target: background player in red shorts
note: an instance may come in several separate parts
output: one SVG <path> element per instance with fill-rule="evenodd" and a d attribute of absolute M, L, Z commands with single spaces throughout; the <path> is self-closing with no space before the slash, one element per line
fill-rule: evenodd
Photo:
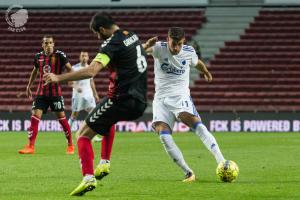
<path fill-rule="evenodd" d="M 62 127 L 66 137 L 68 144 L 66 152 L 68 154 L 74 154 L 74 147 L 72 141 L 72 136 L 69 124 L 67 122 L 64 110 L 64 100 L 62 95 L 61 88 L 59 83 L 52 83 L 45 85 L 45 83 L 42 79 L 44 73 L 48 73 L 61 74 L 65 69 L 69 72 L 71 71 L 72 67 L 67 58 L 66 54 L 59 50 L 54 50 L 54 38 L 51 36 L 44 36 L 42 40 L 42 45 L 43 51 L 35 54 L 34 61 L 34 69 L 33 69 L 26 89 L 26 93 L 29 98 L 32 99 L 31 87 L 38 73 L 40 77 L 35 99 L 34 99 L 32 107 L 31 124 L 28 130 L 28 137 L 29 141 L 25 148 L 18 151 L 21 154 L 34 154 L 34 148 L 35 142 L 38 132 L 38 125 L 43 113 L 46 113 L 49 107 L 50 107 L 57 117 Z"/>

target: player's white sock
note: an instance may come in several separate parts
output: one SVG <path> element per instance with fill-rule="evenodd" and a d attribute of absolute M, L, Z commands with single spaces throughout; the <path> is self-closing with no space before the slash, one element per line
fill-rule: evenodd
<path fill-rule="evenodd" d="M 71 116 L 68 121 L 70 127 L 72 131 L 74 130 L 73 127 L 73 122 L 75 121 Z"/>
<path fill-rule="evenodd" d="M 198 122 L 194 127 L 196 128 L 194 129 L 196 134 L 197 135 L 199 136 L 201 140 L 209 151 L 213 154 L 218 164 L 219 163 L 225 160 L 214 137 L 208 130 L 205 125 L 200 122 Z"/>
<path fill-rule="evenodd" d="M 100 164 L 105 164 L 110 163 L 110 160 L 102 159 L 101 159 L 99 163 Z"/>
<path fill-rule="evenodd" d="M 93 178 L 94 178 L 94 175 L 90 174 L 86 174 L 83 178 L 83 180 L 88 181 Z"/>
<path fill-rule="evenodd" d="M 185 174 L 188 172 L 193 172 L 189 167 L 185 161 L 183 157 L 183 155 L 179 148 L 177 146 L 170 132 L 168 131 L 161 131 L 160 134 L 160 139 L 167 153 L 178 166 L 183 170 Z"/>

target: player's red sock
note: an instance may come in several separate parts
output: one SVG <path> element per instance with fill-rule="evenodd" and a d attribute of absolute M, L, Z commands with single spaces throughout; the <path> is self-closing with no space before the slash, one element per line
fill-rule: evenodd
<path fill-rule="evenodd" d="M 110 129 L 110 131 L 108 135 L 103 136 L 102 140 L 101 151 L 101 159 L 104 160 L 110 160 L 111 153 L 114 140 L 115 132 L 115 125 L 113 125 Z"/>
<path fill-rule="evenodd" d="M 93 165 L 94 158 L 94 154 L 90 139 L 86 137 L 79 137 L 77 141 L 78 151 L 78 153 L 80 160 L 82 171 L 83 176 L 84 176 L 88 174 L 92 175 L 94 174 Z"/>
<path fill-rule="evenodd" d="M 61 125 L 64 131 L 69 146 L 73 145 L 72 139 L 72 135 L 70 127 L 66 119 L 66 117 L 62 117 L 64 118 L 59 118 L 59 122 Z"/>
<path fill-rule="evenodd" d="M 28 130 L 29 145 L 32 146 L 34 146 L 35 142 L 38 132 L 38 127 L 40 119 L 36 116 L 32 115 L 31 118 L 31 124 Z"/>

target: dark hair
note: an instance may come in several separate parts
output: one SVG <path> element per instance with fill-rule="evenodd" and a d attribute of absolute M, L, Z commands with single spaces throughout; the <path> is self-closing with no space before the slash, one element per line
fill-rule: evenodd
<path fill-rule="evenodd" d="M 183 29 L 184 28 L 177 27 L 173 27 L 169 28 L 168 32 L 168 36 L 173 39 L 178 41 L 184 38 L 185 37 L 185 33 Z"/>
<path fill-rule="evenodd" d="M 95 14 L 92 18 L 90 22 L 90 29 L 96 31 L 94 32 L 99 32 L 99 29 L 100 27 L 107 28 L 107 29 L 113 27 L 111 26 L 115 24 L 115 23 L 110 15 L 106 13 L 99 13 Z"/>
<path fill-rule="evenodd" d="M 54 37 L 51 35 L 44 35 L 42 39 L 42 43 L 45 37 L 46 38 L 52 38 L 54 42 Z"/>

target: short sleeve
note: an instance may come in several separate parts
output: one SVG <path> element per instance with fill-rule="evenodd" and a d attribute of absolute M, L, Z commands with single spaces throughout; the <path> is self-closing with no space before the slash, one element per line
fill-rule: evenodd
<path fill-rule="evenodd" d="M 66 54 L 65 53 L 61 51 L 59 55 L 60 55 L 60 59 L 62 67 L 63 66 L 65 66 L 69 61 Z"/>
<path fill-rule="evenodd" d="M 150 48 L 152 48 L 152 56 L 155 58 L 159 57 L 160 51 L 162 44 L 161 42 L 156 42 L 154 46 Z"/>
<path fill-rule="evenodd" d="M 118 43 L 111 41 L 107 42 L 106 40 L 101 46 L 100 52 L 98 53 L 106 54 L 110 59 L 110 60 L 114 59 L 114 58 L 116 54 L 119 50 L 120 46 Z"/>
<path fill-rule="evenodd" d="M 191 66 L 194 67 L 198 64 L 198 59 L 199 59 L 195 51 L 192 53 L 191 64 Z"/>

